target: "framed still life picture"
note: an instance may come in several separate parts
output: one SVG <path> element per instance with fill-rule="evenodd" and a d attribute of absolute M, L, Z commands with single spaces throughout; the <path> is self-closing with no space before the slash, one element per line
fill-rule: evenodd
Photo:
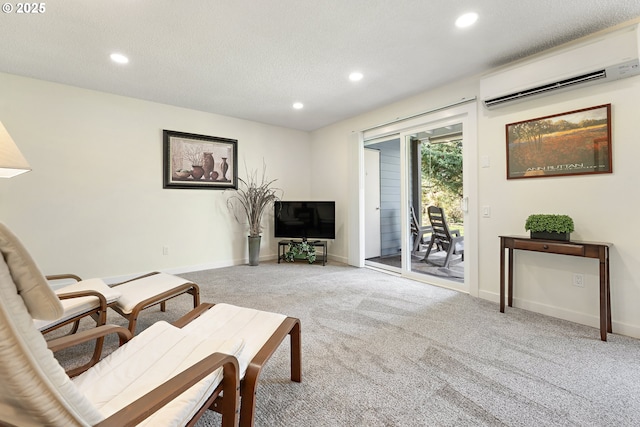
<path fill-rule="evenodd" d="M 237 189 L 237 140 L 168 130 L 163 130 L 163 188 L 198 189 Z"/>
<path fill-rule="evenodd" d="M 597 106 L 519 122 L 506 125 L 507 157 L 507 179 L 536 178 L 558 176 L 612 173 L 611 116 L 611 104 Z"/>

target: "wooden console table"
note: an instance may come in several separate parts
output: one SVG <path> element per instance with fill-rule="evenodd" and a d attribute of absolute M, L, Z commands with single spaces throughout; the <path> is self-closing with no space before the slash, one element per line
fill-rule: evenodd
<path fill-rule="evenodd" d="M 580 241 L 564 241 L 533 239 L 522 236 L 500 236 L 500 313 L 505 311 L 505 279 L 504 275 L 505 265 L 505 249 L 508 249 L 509 258 L 508 263 L 508 306 L 512 308 L 513 296 L 513 250 L 522 250 L 575 256 L 598 259 L 599 263 L 600 291 L 600 324 L 601 340 L 607 341 L 607 332 L 612 332 L 610 292 L 609 250 L 613 243 L 604 243 Z"/>

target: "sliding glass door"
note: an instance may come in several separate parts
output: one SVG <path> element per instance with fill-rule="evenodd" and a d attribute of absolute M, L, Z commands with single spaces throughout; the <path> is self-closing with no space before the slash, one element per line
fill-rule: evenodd
<path fill-rule="evenodd" d="M 366 151 L 363 184 L 365 213 L 364 219 L 364 265 L 385 269 L 422 281 L 474 293 L 468 283 L 474 283 L 477 272 L 475 246 L 477 231 L 476 223 L 469 208 L 469 194 L 475 199 L 475 180 L 469 180 L 468 176 L 475 176 L 475 105 L 454 108 L 408 121 L 363 132 L 361 150 Z M 432 213 L 442 212 L 435 228 L 429 217 L 430 206 Z M 443 223 L 448 234 L 448 238 L 442 236 Z M 471 210 L 476 210 L 475 203 Z"/>
<path fill-rule="evenodd" d="M 463 196 L 463 125 L 459 122 L 443 126 L 435 125 L 405 134 L 407 154 L 407 181 L 408 185 L 407 210 L 409 212 L 410 230 L 409 249 L 411 262 L 407 264 L 407 271 L 464 284 L 464 227 Z M 431 210 L 438 224 L 432 224 L 429 216 Z M 440 210 L 444 216 L 441 221 Z"/>

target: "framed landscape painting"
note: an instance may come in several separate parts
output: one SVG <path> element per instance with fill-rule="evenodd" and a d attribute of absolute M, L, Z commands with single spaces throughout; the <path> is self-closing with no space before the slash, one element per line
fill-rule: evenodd
<path fill-rule="evenodd" d="M 202 189 L 237 189 L 237 140 L 210 136 L 187 133 L 167 130 L 163 130 L 163 188 Z"/>
<path fill-rule="evenodd" d="M 612 173 L 611 118 L 611 104 L 597 106 L 510 124 L 506 124 L 507 160 L 507 179 L 536 178 L 558 176 Z"/>

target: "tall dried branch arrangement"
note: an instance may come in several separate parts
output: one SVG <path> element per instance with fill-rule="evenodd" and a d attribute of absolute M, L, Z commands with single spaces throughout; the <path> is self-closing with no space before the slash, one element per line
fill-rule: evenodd
<path fill-rule="evenodd" d="M 240 184 L 234 195 L 230 196 L 227 202 L 235 217 L 238 222 L 243 223 L 238 216 L 238 212 L 234 209 L 234 205 L 239 205 L 240 209 L 245 215 L 248 221 L 250 238 L 259 236 L 262 231 L 261 221 L 265 210 L 275 202 L 281 199 L 283 193 L 281 189 L 273 188 L 272 185 L 276 180 L 267 180 L 266 175 L 266 166 L 263 162 L 262 177 L 258 179 L 257 171 L 247 172 L 246 180 L 238 178 Z"/>

